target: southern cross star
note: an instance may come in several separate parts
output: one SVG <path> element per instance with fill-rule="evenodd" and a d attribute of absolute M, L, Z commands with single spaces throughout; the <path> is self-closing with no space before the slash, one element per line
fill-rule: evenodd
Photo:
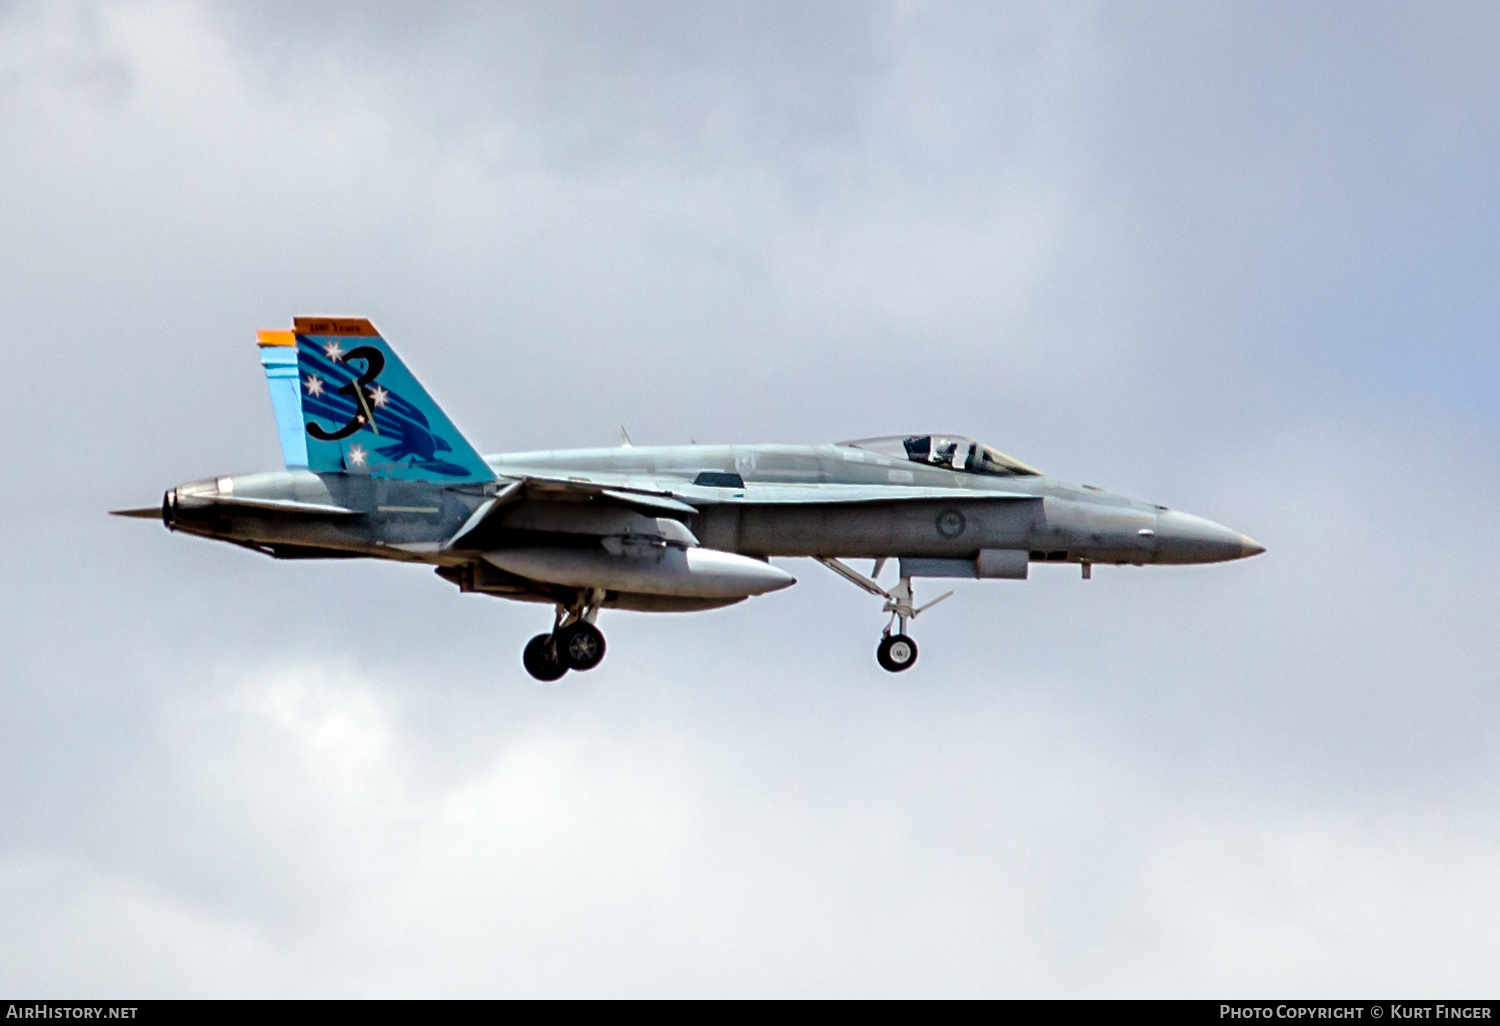
<path fill-rule="evenodd" d="M 334 362 L 338 362 L 342 357 L 344 353 L 337 339 L 333 339 L 324 346 L 324 351 L 327 358 Z"/>
<path fill-rule="evenodd" d="M 350 447 L 347 452 L 347 457 L 348 461 L 351 466 L 364 466 L 366 462 L 367 452 L 359 445 L 357 444 Z"/>
<path fill-rule="evenodd" d="M 390 393 L 382 387 L 378 385 L 371 390 L 370 397 L 375 407 L 380 408 L 385 407 L 388 401 Z"/>
<path fill-rule="evenodd" d="M 319 397 L 323 394 L 324 386 L 322 379 L 315 375 L 309 375 L 306 380 L 305 385 L 308 395 L 312 397 Z"/>

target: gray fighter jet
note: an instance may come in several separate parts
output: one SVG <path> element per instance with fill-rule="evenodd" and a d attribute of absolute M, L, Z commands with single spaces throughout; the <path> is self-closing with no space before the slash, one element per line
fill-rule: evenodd
<path fill-rule="evenodd" d="M 541 681 L 596 667 L 605 654 L 605 639 L 595 623 L 602 608 L 665 612 L 711 609 L 790 586 L 796 578 L 768 561 L 772 557 L 810 557 L 883 602 L 889 617 L 876 653 L 879 664 L 893 673 L 911 668 L 918 654 L 907 624 L 953 592 L 918 605 L 912 587 L 917 578 L 1026 579 L 1030 562 L 1077 563 L 1086 579 L 1095 565 L 1215 563 L 1260 554 L 1265 548 L 1243 534 L 1187 513 L 1056 480 L 988 446 L 955 434 L 923 432 L 818 445 L 743 445 L 631 446 L 622 429 L 620 447 L 481 456 L 462 436 L 367 319 L 296 318 L 293 330 L 258 334 L 286 465 L 282 471 L 214 477 L 167 490 L 160 508 L 115 511 L 118 515 L 159 519 L 171 530 L 227 541 L 281 559 L 372 557 L 426 565 L 463 591 L 553 606 L 552 628 L 525 644 L 522 665 Z M 878 581 L 888 560 L 899 564 L 898 582 L 888 589 Z M 868 576 L 848 565 L 849 558 L 875 561 Z"/>

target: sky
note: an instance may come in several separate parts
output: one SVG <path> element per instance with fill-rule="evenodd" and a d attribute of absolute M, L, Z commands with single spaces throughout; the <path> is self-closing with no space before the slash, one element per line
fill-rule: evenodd
<path fill-rule="evenodd" d="M 1500 978 L 1500 643 L 1494 628 L 1500 521 L 1500 8 L 1488 3 L 294 3 L 0 2 L 0 433 L 0 519 L 0 992 L 33 996 L 486 996 L 1493 997 Z M 1268 546 L 1256 560 L 1196 568 L 1037 568 L 1028 582 L 973 582 L 912 625 L 922 660 L 899 677 L 877 669 L 880 604 L 810 561 L 785 560 L 797 587 L 708 614 L 604 614 L 610 654 L 598 671 L 539 686 L 518 662 L 546 610 L 460 593 L 422 568 L 350 561 L 287 564 L 106 514 L 198 477 L 277 468 L 280 455 L 253 334 L 307 313 L 371 317 L 481 452 L 635 443 L 818 441 L 936 429 L 972 435 L 1052 474 L 1208 516 Z"/>

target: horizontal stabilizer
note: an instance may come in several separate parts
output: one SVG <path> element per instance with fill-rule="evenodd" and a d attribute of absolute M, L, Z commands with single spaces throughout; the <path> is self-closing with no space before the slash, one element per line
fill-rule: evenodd
<path fill-rule="evenodd" d="M 490 498 L 480 504 L 455 534 L 441 546 L 443 551 L 461 547 L 465 540 L 473 536 L 497 508 L 523 498 L 523 482 L 513 481 L 501 488 Z"/>

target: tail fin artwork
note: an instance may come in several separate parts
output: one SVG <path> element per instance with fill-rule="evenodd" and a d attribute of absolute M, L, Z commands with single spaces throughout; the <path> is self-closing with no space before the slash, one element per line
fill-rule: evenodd
<path fill-rule="evenodd" d="M 295 318 L 293 331 L 264 331 L 257 333 L 286 466 L 322 473 L 368 474 L 372 477 L 457 484 L 493 480 L 495 474 L 431 398 L 369 321 L 358 318 Z"/>

